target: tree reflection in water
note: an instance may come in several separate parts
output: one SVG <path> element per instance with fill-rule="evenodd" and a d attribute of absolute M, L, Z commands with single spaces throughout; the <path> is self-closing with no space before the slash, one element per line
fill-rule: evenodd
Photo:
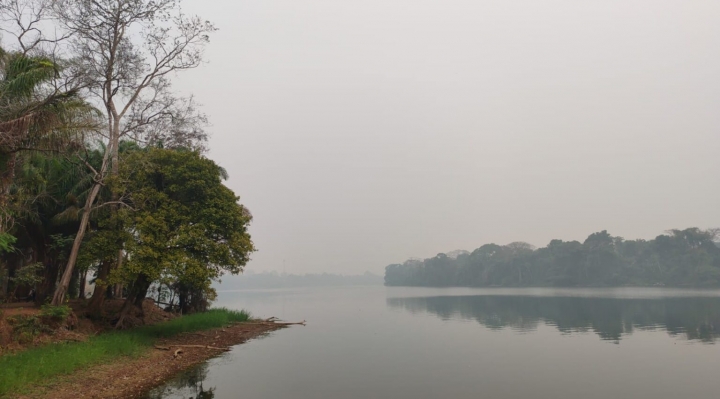
<path fill-rule="evenodd" d="M 208 364 L 206 363 L 186 371 L 182 373 L 162 387 L 154 390 L 149 393 L 146 399 L 168 399 L 172 398 L 193 399 L 211 399 L 215 398 L 215 388 L 204 389 L 203 382 L 206 380 L 208 372 Z"/>
<path fill-rule="evenodd" d="M 720 335 L 720 297 L 637 299 L 579 297 L 516 296 L 487 295 L 483 296 L 450 296 L 387 298 L 387 306 L 399 308 L 415 313 L 426 312 L 445 319 L 461 318 L 474 320 L 491 329 L 511 328 L 523 331 L 534 331 L 540 323 L 554 326 L 563 333 L 585 332 L 592 331 L 599 335 L 601 339 L 619 342 L 624 335 L 632 334 L 634 330 L 665 330 L 672 336 L 682 336 L 689 340 L 713 343 Z"/>

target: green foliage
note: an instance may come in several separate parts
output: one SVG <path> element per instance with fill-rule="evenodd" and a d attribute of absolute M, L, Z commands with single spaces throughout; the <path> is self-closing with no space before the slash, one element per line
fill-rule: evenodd
<path fill-rule="evenodd" d="M 53 203 L 58 206 L 70 190 L 63 191 L 59 197 L 44 196 L 47 186 L 54 186 L 56 180 L 40 174 L 34 169 L 36 159 L 52 159 L 51 153 L 69 154 L 83 147 L 84 134 L 96 125 L 97 111 L 81 98 L 78 89 L 65 90 L 54 84 L 65 62 L 23 51 L 6 51 L 0 48 L 0 141 L 0 256 L 7 257 L 14 246 L 19 254 L 28 247 L 34 248 L 35 254 L 41 257 L 46 254 L 38 254 L 37 249 L 45 250 L 47 242 L 35 238 L 42 238 L 44 230 L 35 228 L 42 219 L 49 220 L 41 208 Z M 62 174 L 58 181 L 66 180 Z M 46 283 L 52 285 L 54 281 Z"/>
<path fill-rule="evenodd" d="M 40 263 L 32 263 L 34 264 L 29 264 L 22 267 L 17 270 L 15 276 L 10 278 L 16 287 L 19 286 L 29 286 L 31 287 L 43 280 L 39 275 L 39 272 L 43 270 L 44 266 Z"/>
<path fill-rule="evenodd" d="M 54 306 L 46 304 L 41 307 L 41 310 L 39 314 L 41 318 L 45 319 L 49 319 L 56 322 L 62 322 L 66 320 L 72 312 L 72 310 L 68 305 Z"/>
<path fill-rule="evenodd" d="M 545 247 L 536 250 L 527 244 L 515 243 L 503 246 L 487 244 L 470 253 L 461 254 L 455 258 L 440 254 L 433 258 L 407 261 L 403 264 L 389 265 L 386 269 L 385 281 L 387 285 L 432 286 L 582 286 L 657 285 L 707 287 L 720 285 L 720 249 L 716 242 L 716 231 L 690 228 L 683 230 L 673 230 L 652 240 L 625 240 L 620 237 L 613 237 L 605 231 L 591 234 L 584 242 L 553 240 Z"/>
<path fill-rule="evenodd" d="M 8 317 L 8 323 L 12 326 L 13 332 L 13 339 L 22 344 L 31 344 L 37 336 L 43 333 L 47 333 L 52 332 L 52 329 L 39 318 L 37 316 L 23 315 L 15 315 L 17 316 Z"/>
<path fill-rule="evenodd" d="M 64 253 L 72 244 L 74 240 L 74 236 L 61 233 L 53 234 L 49 236 L 51 243 L 49 246 L 49 249 L 56 252 L 60 254 L 59 260 L 65 260 Z"/>
<path fill-rule="evenodd" d="M 44 57 L 30 57 L 18 52 L 7 53 L 7 58 L 4 70 L 4 78 L 0 87 L 0 95 L 5 98 L 16 100 L 32 97 L 40 84 L 49 80 L 55 76 L 56 68 L 55 64 L 49 59 Z"/>
<path fill-rule="evenodd" d="M 26 153 L 15 174 L 14 183 L 11 193 L 17 211 L 14 216 L 15 221 L 12 233 L 18 238 L 15 244 L 16 252 L 4 256 L 8 265 L 18 265 L 23 258 L 22 254 L 32 254 L 36 262 L 42 262 L 43 266 L 38 275 L 47 279 L 36 286 L 39 301 L 43 301 L 54 284 L 57 271 L 66 262 L 68 253 L 78 227 L 78 210 L 90 182 L 83 170 L 84 166 L 67 157 L 49 153 Z"/>
<path fill-rule="evenodd" d="M 144 327 L 137 329 L 138 333 L 153 339 L 158 338 L 165 338 L 177 335 L 184 332 L 190 332 L 222 327 L 235 322 L 247 322 L 250 318 L 250 314 L 243 310 L 229 310 L 225 308 L 218 308 L 209 310 L 205 312 L 184 316 L 159 324 Z"/>
<path fill-rule="evenodd" d="M 195 310 L 202 310 L 215 295 L 210 286 L 212 281 L 225 273 L 238 274 L 242 269 L 255 249 L 247 230 L 252 215 L 238 202 L 238 197 L 222 183 L 223 170 L 215 163 L 196 152 L 152 148 L 132 153 L 125 160 L 121 174 L 135 210 L 126 212 L 127 220 L 123 223 L 133 234 L 127 234 L 124 248 L 129 253 L 128 260 L 112 277 L 121 281 L 131 282 L 141 275 L 151 282 L 170 278 L 180 290 L 181 297 L 193 297 L 197 305 Z"/>
<path fill-rule="evenodd" d="M 98 335 L 85 342 L 62 344 L 54 344 L 27 350 L 16 354 L 0 356 L 0 397 L 7 397 L 24 389 L 45 382 L 54 377 L 71 373 L 79 369 L 106 362 L 125 356 L 137 356 L 153 345 L 158 338 L 169 337 L 185 332 L 191 332 L 223 327 L 231 323 L 247 321 L 249 317 L 248 312 L 223 309 L 214 309 L 207 312 L 185 316 L 160 324 L 130 330 Z"/>
<path fill-rule="evenodd" d="M 0 109 L 0 130 L 6 135 L 0 143 L 0 154 L 37 149 L 54 150 L 67 150 L 72 146 L 81 130 L 94 126 L 93 118 L 97 115 L 96 111 L 81 99 L 77 90 L 61 92 L 43 89 L 48 88 L 60 69 L 60 64 L 43 56 L 33 56 L 17 51 L 8 52 L 0 51 L 0 101 L 3 105 Z"/>
<path fill-rule="evenodd" d="M 12 234 L 4 233 L 0 232 L 0 254 L 12 252 L 14 248 L 13 245 L 17 240 Z"/>
<path fill-rule="evenodd" d="M 118 176 L 107 179 L 100 194 L 100 203 L 120 198 L 127 206 L 100 206 L 91 214 L 90 225 L 80 250 L 77 266 L 79 270 L 96 270 L 101 265 L 114 265 L 121 250 L 128 259 L 110 275 L 96 281 L 101 285 L 121 283 L 128 287 L 139 287 L 133 283 L 141 277 L 145 283 L 164 282 L 183 303 L 183 312 L 205 310 L 215 295 L 210 283 L 225 273 L 239 273 L 255 249 L 247 230 L 252 215 L 238 202 L 238 197 L 223 184 L 224 170 L 212 161 L 195 152 L 153 148 L 141 148 L 133 143 L 121 144 L 122 167 Z M 23 210 L 17 214 L 14 233 L 18 238 L 16 252 L 35 253 L 44 266 L 34 265 L 10 273 L 17 276 L 14 285 L 38 286 L 39 301 L 44 299 L 55 282 L 55 277 L 66 261 L 79 224 L 83 204 L 92 180 L 83 165 L 63 157 L 37 153 L 28 156 L 17 174 L 13 194 L 17 203 L 24 203 Z M 85 158 L 94 168 L 99 168 L 104 154 L 104 148 L 86 152 Z M 40 281 L 42 277 L 53 281 Z M 142 286 L 137 291 L 142 295 Z"/>

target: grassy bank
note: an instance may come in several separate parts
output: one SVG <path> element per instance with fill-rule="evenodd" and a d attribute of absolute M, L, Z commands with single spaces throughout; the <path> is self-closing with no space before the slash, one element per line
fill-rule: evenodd
<path fill-rule="evenodd" d="M 125 331 L 112 332 L 95 336 L 84 342 L 61 344 L 53 344 L 31 349 L 15 354 L 0 357 L 0 397 L 6 397 L 15 392 L 19 392 L 28 387 L 45 382 L 57 376 L 71 373 L 82 368 L 96 364 L 109 362 L 123 356 L 138 356 L 150 347 L 157 339 L 171 337 L 180 333 L 198 331 L 222 327 L 234 322 L 240 322 L 249 320 L 249 314 L 243 311 L 233 311 L 225 309 L 214 309 L 207 312 L 180 317 L 167 322 Z"/>

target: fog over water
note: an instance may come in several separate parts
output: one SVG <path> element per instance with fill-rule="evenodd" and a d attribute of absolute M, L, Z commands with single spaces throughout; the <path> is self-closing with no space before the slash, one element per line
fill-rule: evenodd
<path fill-rule="evenodd" d="M 720 37 L 717 33 L 720 5 L 717 1 L 613 0 L 586 2 L 563 0 L 531 1 L 426 0 L 306 1 L 289 0 L 213 1 L 188 0 L 184 9 L 215 22 L 220 29 L 207 51 L 208 64 L 178 78 L 178 90 L 195 93 L 213 123 L 210 155 L 230 172 L 230 185 L 256 217 L 251 232 L 259 250 L 248 267 L 256 271 L 380 273 L 385 265 L 456 249 L 473 249 L 488 241 L 503 244 L 520 240 L 542 247 L 554 238 L 581 241 L 591 232 L 607 229 L 611 234 L 631 238 L 652 238 L 670 228 L 720 226 L 720 189 L 715 182 L 719 168 L 720 78 Z"/>
<path fill-rule="evenodd" d="M 606 399 L 611 398 L 658 399 L 717 397 L 717 370 L 720 365 L 720 290 L 682 290 L 658 288 L 572 289 L 523 288 L 519 289 L 419 288 L 367 286 L 248 290 L 221 293 L 219 304 L 231 308 L 246 307 L 259 317 L 276 316 L 286 320 L 307 320 L 307 325 L 276 331 L 264 339 L 252 340 L 154 390 L 146 399 L 311 398 L 536 398 L 541 399 L 574 398 Z"/>

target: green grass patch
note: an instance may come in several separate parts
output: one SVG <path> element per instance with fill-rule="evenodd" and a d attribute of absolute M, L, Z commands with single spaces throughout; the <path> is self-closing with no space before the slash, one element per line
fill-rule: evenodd
<path fill-rule="evenodd" d="M 157 339 L 171 337 L 184 332 L 191 332 L 223 327 L 233 322 L 247 321 L 250 317 L 249 313 L 222 308 L 181 317 L 159 324 L 123 331 L 111 332 L 92 337 L 88 341 L 63 344 L 53 344 L 31 349 L 15 354 L 0 356 L 0 397 L 6 397 L 10 394 L 20 392 L 34 385 L 44 383 L 57 376 L 68 374 L 83 368 L 97 364 L 106 363 L 123 356 L 138 356 L 152 346 Z"/>

